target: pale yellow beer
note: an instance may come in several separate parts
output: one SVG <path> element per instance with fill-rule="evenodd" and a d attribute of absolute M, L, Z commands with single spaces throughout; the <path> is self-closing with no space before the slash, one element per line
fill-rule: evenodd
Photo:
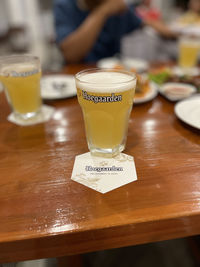
<path fill-rule="evenodd" d="M 197 63 L 199 51 L 200 50 L 199 48 L 200 46 L 199 41 L 192 38 L 186 37 L 184 37 L 180 39 L 179 44 L 179 66 L 183 68 L 190 68 L 194 67 Z"/>
<path fill-rule="evenodd" d="M 0 80 L 3 84 L 5 88 L 7 97 L 10 104 L 15 114 L 22 117 L 23 119 L 27 119 L 31 117 L 35 116 L 40 109 L 42 103 L 41 99 L 40 90 L 40 84 L 41 70 L 38 61 L 38 59 L 30 56 L 15 56 L 11 56 L 0 59 Z"/>
<path fill-rule="evenodd" d="M 88 144 L 91 153 L 98 155 L 113 156 L 124 150 L 126 141 L 128 126 L 129 115 L 132 108 L 136 82 L 136 78 L 134 74 L 125 71 L 107 70 L 90 70 L 79 73 L 76 76 L 77 94 L 79 103 L 82 108 Z"/>
<path fill-rule="evenodd" d="M 35 112 L 39 109 L 41 105 L 40 90 L 40 80 L 41 72 L 38 72 L 38 73 L 26 76 L 27 77 L 16 77 L 8 76 L 8 77 L 0 75 L 0 79 L 6 88 L 9 99 L 9 100 L 12 104 L 13 109 L 17 112 L 21 114 L 23 114 Z"/>

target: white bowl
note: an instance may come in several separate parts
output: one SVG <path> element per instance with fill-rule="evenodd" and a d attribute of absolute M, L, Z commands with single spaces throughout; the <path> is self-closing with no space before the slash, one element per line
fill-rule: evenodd
<path fill-rule="evenodd" d="M 196 92 L 196 88 L 192 85 L 184 83 L 166 83 L 159 88 L 159 92 L 163 95 L 168 99 L 172 101 L 177 101 L 186 98 L 190 96 Z"/>

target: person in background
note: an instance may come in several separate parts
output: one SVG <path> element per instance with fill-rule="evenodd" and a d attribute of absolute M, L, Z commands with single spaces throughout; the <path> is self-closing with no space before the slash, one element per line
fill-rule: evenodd
<path fill-rule="evenodd" d="M 114 56 L 115 54 L 120 53 L 120 41 L 123 36 L 141 27 L 146 24 L 149 25 L 165 36 L 170 37 L 175 35 L 162 23 L 149 19 L 141 19 L 136 15 L 134 10 L 126 5 L 124 0 L 55 0 L 54 9 L 56 36 L 57 36 L 56 40 L 60 48 L 67 63 L 88 62 L 95 62 L 102 58 Z"/>
<path fill-rule="evenodd" d="M 188 10 L 176 20 L 178 21 L 176 22 L 181 23 L 187 25 L 196 25 L 200 26 L 200 0 L 190 0 L 188 4 Z"/>
<path fill-rule="evenodd" d="M 157 21 L 160 21 L 162 18 L 161 14 L 159 10 L 151 6 L 153 5 L 151 5 L 152 1 L 150 0 L 143 0 L 142 2 L 136 9 L 137 14 L 141 17 L 145 19 L 149 19 Z"/>

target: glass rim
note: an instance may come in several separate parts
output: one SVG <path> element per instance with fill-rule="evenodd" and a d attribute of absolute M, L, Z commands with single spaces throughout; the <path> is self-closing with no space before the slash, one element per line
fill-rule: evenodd
<path fill-rule="evenodd" d="M 75 79 L 79 82 L 83 84 L 97 84 L 97 82 L 93 82 L 83 81 L 80 79 L 80 76 L 83 74 L 99 72 L 112 72 L 123 73 L 128 75 L 132 78 L 128 80 L 120 82 L 120 84 L 126 84 L 131 82 L 136 81 L 137 78 L 135 73 L 129 71 L 125 69 L 121 69 L 107 68 L 89 68 L 84 70 L 83 70 L 79 72 L 75 75 Z M 103 82 L 103 84 L 119 84 L 119 81 L 115 82 Z"/>
<path fill-rule="evenodd" d="M 195 36 L 183 35 L 179 37 L 178 40 L 179 41 L 187 41 L 191 42 L 198 43 L 200 42 L 200 37 Z"/>
<path fill-rule="evenodd" d="M 26 59 L 24 60 L 29 59 L 37 61 L 40 61 L 39 57 L 31 54 L 26 53 L 28 54 L 14 54 L 2 56 L 0 56 L 0 64 L 5 63 L 5 64 L 15 59 L 21 60 Z M 16 61 L 15 63 L 17 63 Z"/>

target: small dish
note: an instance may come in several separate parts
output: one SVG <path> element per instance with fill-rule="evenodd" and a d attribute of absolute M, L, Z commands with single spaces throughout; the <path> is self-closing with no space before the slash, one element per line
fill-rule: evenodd
<path fill-rule="evenodd" d="M 196 92 L 196 88 L 192 85 L 191 85 L 184 83 L 165 83 L 165 84 L 159 87 L 159 90 L 160 94 L 167 98 L 168 100 L 172 101 L 176 101 L 181 100 L 185 98 L 189 97 Z"/>
<path fill-rule="evenodd" d="M 41 95 L 43 99 L 51 100 L 56 99 L 60 99 L 72 97 L 76 95 L 76 89 L 74 77 L 73 75 L 63 75 L 59 74 L 61 75 L 50 75 L 44 76 L 41 80 Z"/>
<path fill-rule="evenodd" d="M 182 76 L 189 76 L 193 77 L 194 76 L 198 76 L 200 73 L 200 68 L 196 67 L 185 69 L 177 66 L 176 66 L 171 69 L 173 74 L 179 77 Z"/>

